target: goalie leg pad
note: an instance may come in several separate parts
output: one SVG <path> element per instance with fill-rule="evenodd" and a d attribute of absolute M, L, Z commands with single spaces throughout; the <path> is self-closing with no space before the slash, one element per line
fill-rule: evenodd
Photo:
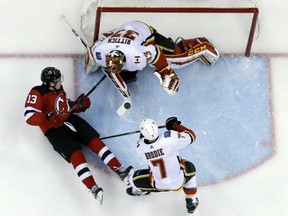
<path fill-rule="evenodd" d="M 204 43 L 206 44 L 206 48 L 207 48 L 205 52 L 201 57 L 200 60 L 204 63 L 209 66 L 211 66 L 216 62 L 217 62 L 220 56 L 220 55 L 217 49 L 210 43 Z"/>
<path fill-rule="evenodd" d="M 213 65 L 216 61 L 217 62 L 220 56 L 219 52 L 218 51 L 208 39 L 204 37 L 197 37 L 199 38 L 195 38 L 195 41 L 199 43 L 197 44 L 205 44 L 206 46 L 206 51 L 200 58 L 200 60 L 204 63 L 209 66 Z"/>
<path fill-rule="evenodd" d="M 175 41 L 178 41 L 176 45 L 177 45 L 178 49 L 176 50 L 175 48 L 176 53 L 173 54 L 175 55 L 170 55 L 166 56 L 170 66 L 175 69 L 176 68 L 180 68 L 188 65 L 199 59 L 199 60 L 207 65 L 211 66 L 212 65 L 219 59 L 220 55 L 218 51 L 207 38 L 203 38 L 187 39 L 179 38 Z"/>

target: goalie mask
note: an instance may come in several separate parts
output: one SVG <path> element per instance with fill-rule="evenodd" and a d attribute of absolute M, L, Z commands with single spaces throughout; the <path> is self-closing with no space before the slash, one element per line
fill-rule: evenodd
<path fill-rule="evenodd" d="M 140 131 L 144 138 L 150 141 L 153 141 L 158 138 L 158 127 L 155 121 L 147 118 L 148 119 L 144 119 L 140 124 Z"/>
<path fill-rule="evenodd" d="M 104 69 L 109 72 L 114 73 L 119 73 L 122 69 L 124 65 L 126 59 L 124 53 L 118 50 L 112 50 L 105 56 L 106 66 Z"/>

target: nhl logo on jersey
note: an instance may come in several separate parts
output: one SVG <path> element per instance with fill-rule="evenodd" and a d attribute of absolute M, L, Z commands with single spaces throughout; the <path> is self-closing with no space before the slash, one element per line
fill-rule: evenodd
<path fill-rule="evenodd" d="M 96 52 L 96 59 L 101 60 L 102 60 L 101 55 L 101 53 L 100 52 Z"/>
<path fill-rule="evenodd" d="M 171 131 L 168 131 L 164 132 L 164 137 L 167 138 L 165 137 L 170 137 L 171 135 Z"/>

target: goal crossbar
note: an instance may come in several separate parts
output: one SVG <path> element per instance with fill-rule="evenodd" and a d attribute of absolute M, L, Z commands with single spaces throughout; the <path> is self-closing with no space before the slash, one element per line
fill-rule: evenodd
<path fill-rule="evenodd" d="M 180 8 L 169 8 L 169 10 L 166 9 L 168 8 L 162 7 L 156 7 L 152 8 L 144 7 L 133 7 L 135 8 L 127 7 L 97 7 L 96 11 L 94 35 L 94 41 L 98 40 L 100 32 L 101 14 L 104 13 L 110 12 L 117 13 L 133 12 L 140 13 L 144 13 L 148 12 L 153 13 L 243 13 L 248 13 L 253 14 L 251 25 L 245 52 L 245 56 L 249 57 L 251 52 L 252 42 L 253 44 L 254 35 L 257 23 L 259 12 L 258 8 L 252 8 L 254 7 L 246 8 L 207 8 L 203 7 L 203 8 L 198 7 Z"/>

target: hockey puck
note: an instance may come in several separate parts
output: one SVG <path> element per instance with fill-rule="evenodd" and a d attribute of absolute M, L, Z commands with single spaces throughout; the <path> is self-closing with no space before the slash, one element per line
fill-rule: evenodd
<path fill-rule="evenodd" d="M 125 109 L 130 109 L 131 105 L 130 103 L 125 103 L 124 105 Z"/>

